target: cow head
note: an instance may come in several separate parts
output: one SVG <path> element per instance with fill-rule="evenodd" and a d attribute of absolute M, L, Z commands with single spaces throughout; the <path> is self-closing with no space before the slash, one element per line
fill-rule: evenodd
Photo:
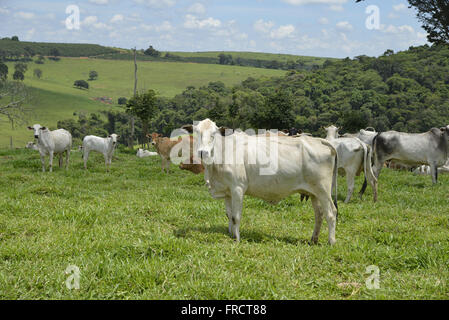
<path fill-rule="evenodd" d="M 42 126 L 38 124 L 34 124 L 32 127 L 28 126 L 28 129 L 34 131 L 34 135 L 35 139 L 38 139 L 42 131 L 48 130 L 46 129 L 48 128 Z"/>
<path fill-rule="evenodd" d="M 114 133 L 108 136 L 108 138 L 112 139 L 112 142 L 113 146 L 116 146 L 118 139 L 119 137 L 121 137 L 116 134 Z"/>
<path fill-rule="evenodd" d="M 327 132 L 327 138 L 338 138 L 338 134 L 339 128 L 333 125 L 323 129 Z"/>
<path fill-rule="evenodd" d="M 224 136 L 227 128 L 223 127 L 218 127 L 211 119 L 206 119 L 201 121 L 195 125 L 188 125 L 181 127 L 191 133 L 195 133 L 195 140 L 197 144 L 198 156 L 203 160 L 210 160 L 213 155 L 213 151 L 216 139 Z"/>
<path fill-rule="evenodd" d="M 154 145 L 156 145 L 156 142 L 159 137 L 162 137 L 162 135 L 158 133 L 154 133 L 154 131 L 151 135 L 147 134 L 147 137 L 151 140 L 151 144 Z"/>

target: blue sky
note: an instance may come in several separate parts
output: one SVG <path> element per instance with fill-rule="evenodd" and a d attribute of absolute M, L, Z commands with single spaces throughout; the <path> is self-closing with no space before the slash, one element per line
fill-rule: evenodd
<path fill-rule="evenodd" d="M 425 32 L 416 18 L 414 9 L 409 9 L 405 0 L 369 0 L 356 4 L 354 0 L 249 0 L 245 1 L 225 0 L 85 0 L 60 1 L 0 0 L 0 37 L 18 35 L 20 39 L 30 41 L 90 43 L 127 48 L 146 48 L 151 44 L 159 50 L 184 51 L 248 51 L 282 53 L 327 57 L 352 57 L 363 54 L 374 56 L 381 55 L 386 49 L 404 50 L 411 46 L 427 44 Z M 67 17 L 66 10 L 67 5 L 77 5 L 80 11 L 80 30 L 67 30 L 65 22 Z M 377 29 L 368 29 L 365 22 L 369 16 L 365 11 L 369 5 L 376 5 L 379 10 L 379 25 Z"/>

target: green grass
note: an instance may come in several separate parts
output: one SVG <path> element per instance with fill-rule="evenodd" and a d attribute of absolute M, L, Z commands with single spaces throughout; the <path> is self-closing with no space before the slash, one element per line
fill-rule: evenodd
<path fill-rule="evenodd" d="M 212 199 L 205 187 L 202 175 L 197 176 L 173 166 L 171 175 L 161 174 L 159 158 L 139 159 L 133 155 L 117 153 L 110 173 L 106 173 L 101 154 L 92 154 L 87 172 L 83 171 L 80 153 L 73 151 L 71 168 L 67 171 L 56 168 L 53 173 L 41 173 L 38 153 L 28 150 L 1 150 L 0 155 L 0 298 L 5 299 L 320 299 L 448 299 L 449 258 L 448 215 L 449 176 L 441 175 L 439 185 L 432 186 L 429 177 L 416 177 L 409 173 L 385 170 L 381 173 L 379 202 L 374 205 L 370 189 L 362 202 L 355 197 L 348 205 L 342 202 L 346 193 L 344 178 L 339 179 L 340 210 L 336 236 L 338 242 L 334 247 L 327 246 L 327 223 L 323 223 L 319 244 L 311 247 L 307 242 L 313 231 L 314 217 L 310 202 L 300 203 L 298 195 L 294 195 L 273 206 L 257 199 L 246 197 L 241 228 L 241 243 L 235 243 L 227 234 L 227 220 L 222 201 Z M 65 285 L 67 277 L 64 272 L 68 265 L 76 265 L 81 269 L 80 290 L 68 290 Z M 370 290 L 365 287 L 366 269 L 370 264 L 380 267 L 380 290 Z M 353 282 L 361 287 L 340 288 L 339 284 Z"/>
<path fill-rule="evenodd" d="M 98 97 L 111 97 L 116 104 L 118 97 L 129 97 L 133 94 L 134 82 L 134 66 L 132 61 L 92 59 L 64 58 L 57 62 L 47 60 L 43 65 L 29 63 L 24 83 L 34 88 L 36 100 L 27 106 L 30 110 L 27 121 L 31 124 L 36 123 L 54 128 L 58 120 L 65 119 L 73 117 L 73 112 L 81 111 L 92 112 L 112 107 L 111 106 L 92 100 Z M 212 81 L 221 81 L 228 85 L 236 84 L 250 77 L 258 78 L 262 76 L 270 77 L 283 75 L 286 71 L 245 67 L 204 64 L 167 62 L 138 62 L 138 89 L 156 89 L 160 95 L 170 97 L 182 92 L 189 85 L 198 87 L 207 84 Z M 14 146 L 24 146 L 31 136 L 24 125 L 12 131 L 5 118 L 0 118 L 0 148 L 9 146 L 9 137 L 13 136 Z M 99 75 L 98 80 L 89 81 L 90 90 L 82 90 L 73 87 L 74 80 L 87 79 L 90 70 L 96 70 Z M 43 71 L 43 77 L 39 79 L 33 77 L 33 71 L 36 67 Z M 14 69 L 14 63 L 8 62 L 10 78 Z"/>

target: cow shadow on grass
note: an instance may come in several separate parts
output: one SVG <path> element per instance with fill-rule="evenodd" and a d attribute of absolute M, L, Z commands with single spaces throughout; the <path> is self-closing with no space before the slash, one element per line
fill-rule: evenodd
<path fill-rule="evenodd" d="M 241 241 L 244 242 L 262 243 L 273 242 L 282 242 L 287 244 L 296 245 L 300 244 L 305 245 L 311 244 L 310 243 L 309 239 L 301 239 L 290 237 L 281 237 L 252 230 L 244 230 L 240 230 Z M 217 225 L 207 227 L 190 227 L 186 228 L 178 229 L 174 231 L 174 236 L 178 238 L 194 238 L 194 235 L 190 233 L 198 232 L 206 234 L 219 234 L 227 236 L 231 239 L 227 226 Z"/>

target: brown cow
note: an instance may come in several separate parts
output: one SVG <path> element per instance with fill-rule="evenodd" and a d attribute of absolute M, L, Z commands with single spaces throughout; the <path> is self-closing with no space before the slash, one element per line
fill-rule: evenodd
<path fill-rule="evenodd" d="M 152 133 L 150 136 L 148 133 L 147 137 L 151 139 L 151 143 L 155 146 L 157 152 L 160 156 L 162 161 L 161 166 L 163 171 L 169 173 L 170 163 L 170 153 L 173 147 L 182 141 L 182 138 L 180 137 L 176 140 L 172 140 L 167 137 L 162 137 L 162 135 L 157 133 Z M 181 163 L 179 166 L 180 169 L 190 171 L 196 174 L 200 173 L 204 171 L 204 167 L 200 164 L 193 164 L 193 138 L 194 137 L 190 136 L 190 142 L 191 146 L 190 150 L 190 164 L 185 164 Z"/>

